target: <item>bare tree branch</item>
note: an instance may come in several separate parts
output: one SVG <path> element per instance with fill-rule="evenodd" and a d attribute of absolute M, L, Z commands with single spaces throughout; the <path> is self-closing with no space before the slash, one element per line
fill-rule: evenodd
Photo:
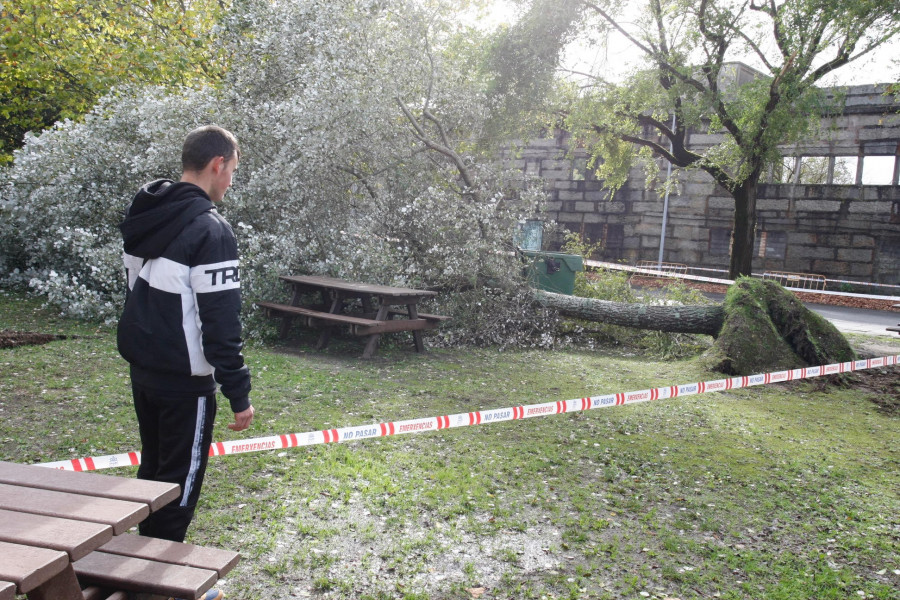
<path fill-rule="evenodd" d="M 372 198 L 377 200 L 378 196 L 377 190 L 371 184 L 367 176 L 364 175 L 352 168 L 338 165 L 336 168 L 341 171 L 349 174 L 362 183 Z"/>

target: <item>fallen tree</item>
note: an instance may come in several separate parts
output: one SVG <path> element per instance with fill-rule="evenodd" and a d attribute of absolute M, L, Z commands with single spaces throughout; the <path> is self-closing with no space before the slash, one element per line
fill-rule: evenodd
<path fill-rule="evenodd" d="M 619 326 L 677 333 L 705 334 L 716 337 L 723 326 L 725 315 L 723 305 L 694 305 L 666 306 L 616 302 L 566 295 L 543 291 L 535 291 L 535 298 L 542 305 L 556 310 L 563 316 L 590 321 L 595 321 Z"/>
<path fill-rule="evenodd" d="M 728 289 L 724 304 L 707 306 L 699 305 L 666 306 L 622 303 L 536 291 L 535 298 L 541 305 L 555 309 L 563 316 L 633 328 L 671 332 L 711 335 L 716 339 L 711 347 L 701 359 L 709 369 L 733 375 L 747 375 L 773 370 L 780 370 L 855 360 L 855 354 L 843 335 L 828 321 L 806 308 L 793 294 L 776 283 L 743 277 Z"/>

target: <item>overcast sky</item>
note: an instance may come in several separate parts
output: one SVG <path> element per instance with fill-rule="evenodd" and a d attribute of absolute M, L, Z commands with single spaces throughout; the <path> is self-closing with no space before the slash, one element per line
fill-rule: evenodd
<path fill-rule="evenodd" d="M 869 55 L 839 69 L 828 78 L 822 81 L 819 85 L 855 85 L 896 82 L 900 79 L 900 64 L 896 61 L 900 55 L 900 38 L 896 38 Z M 620 35 L 616 34 L 616 38 L 611 38 L 609 49 L 603 49 L 582 47 L 574 48 L 566 55 L 564 67 L 574 70 L 587 71 L 592 64 L 600 67 L 606 77 L 614 79 L 616 74 L 624 74 L 636 56 L 636 49 Z M 507 0 L 492 0 L 488 11 L 479 24 L 487 28 L 494 28 L 504 23 L 511 24 L 515 22 L 517 15 L 515 4 Z M 739 57 L 752 67 L 763 68 L 751 57 Z"/>

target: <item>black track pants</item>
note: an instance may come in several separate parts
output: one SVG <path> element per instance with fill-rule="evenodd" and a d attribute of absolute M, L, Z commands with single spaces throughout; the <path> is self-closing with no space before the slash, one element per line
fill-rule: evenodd
<path fill-rule="evenodd" d="M 207 465 L 216 411 L 215 395 L 188 398 L 183 396 L 165 395 L 132 383 L 132 388 L 142 447 L 137 478 L 176 483 L 181 486 L 181 496 L 152 514 L 139 525 L 140 535 L 182 542 L 195 511 Z"/>

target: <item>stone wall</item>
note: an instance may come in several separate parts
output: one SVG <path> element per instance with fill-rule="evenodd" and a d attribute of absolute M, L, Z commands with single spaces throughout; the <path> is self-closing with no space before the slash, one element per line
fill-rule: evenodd
<path fill-rule="evenodd" d="M 801 159 L 786 168 L 772 168 L 758 195 L 758 221 L 754 271 L 772 270 L 817 274 L 832 278 L 900 285 L 900 104 L 883 94 L 883 86 L 860 86 L 849 88 L 843 113 L 823 123 L 820 133 L 801 145 L 782 149 L 785 155 Z M 562 133 L 553 138 L 534 140 L 517 153 L 513 164 L 530 174 L 539 175 L 547 182 L 548 200 L 544 216 L 593 242 L 604 241 L 605 249 L 595 258 L 631 262 L 659 259 L 664 201 L 659 190 L 646 188 L 642 171 L 636 168 L 625 187 L 610 198 L 603 185 L 586 170 L 584 152 L 569 152 L 568 138 Z M 663 262 L 683 263 L 695 267 L 727 269 L 734 200 L 702 171 L 676 171 L 677 191 L 669 195 Z M 884 186 L 862 183 L 872 157 L 877 157 Z M 690 146 L 698 149 L 716 142 L 716 136 L 693 134 Z M 850 184 L 806 183 L 806 176 L 837 182 L 841 163 Z M 819 171 L 811 175 L 799 167 L 818 160 Z M 561 239 L 545 241 L 550 249 L 558 249 Z M 848 174 L 846 164 L 857 171 Z"/>

